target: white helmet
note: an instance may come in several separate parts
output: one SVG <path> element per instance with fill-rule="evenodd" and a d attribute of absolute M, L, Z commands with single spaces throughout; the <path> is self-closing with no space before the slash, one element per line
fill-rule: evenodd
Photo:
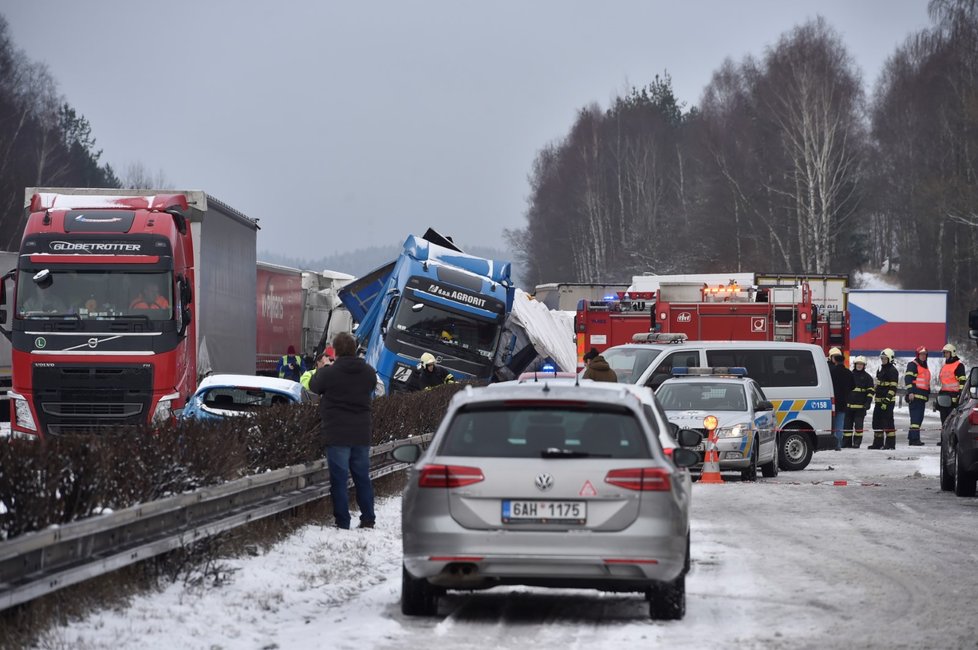
<path fill-rule="evenodd" d="M 830 358 L 837 356 L 843 356 L 843 354 L 841 350 L 837 347 L 833 347 L 829 350 L 828 354 Z"/>
<path fill-rule="evenodd" d="M 890 348 L 886 348 L 881 351 L 880 356 L 882 358 L 887 358 L 891 363 L 895 357 L 894 351 Z"/>
<path fill-rule="evenodd" d="M 956 347 L 949 343 L 943 347 L 942 351 L 945 352 L 950 352 L 952 356 L 956 356 Z"/>
<path fill-rule="evenodd" d="M 861 364 L 865 366 L 867 363 L 866 357 L 862 355 L 858 355 L 860 356 L 855 357 L 853 361 L 853 364 Z"/>

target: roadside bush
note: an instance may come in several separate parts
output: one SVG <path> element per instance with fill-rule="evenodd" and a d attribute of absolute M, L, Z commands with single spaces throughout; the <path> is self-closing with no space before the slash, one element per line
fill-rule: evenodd
<path fill-rule="evenodd" d="M 321 459 L 323 452 L 317 403 L 273 407 L 248 417 L 210 425 L 187 421 L 153 432 L 119 432 L 87 437 L 53 437 L 40 444 L 12 439 L 0 444 L 0 540 L 71 521 L 262 472 Z M 458 383 L 423 392 L 407 394 L 397 393 L 377 399 L 373 406 L 373 445 L 435 431 L 453 394 L 462 387 Z"/>

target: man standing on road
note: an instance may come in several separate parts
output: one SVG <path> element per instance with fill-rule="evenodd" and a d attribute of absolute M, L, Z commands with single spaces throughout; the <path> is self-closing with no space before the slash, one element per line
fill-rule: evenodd
<path fill-rule="evenodd" d="M 874 442 L 868 449 L 895 449 L 895 428 L 893 411 L 895 400 L 895 396 L 899 381 L 899 373 L 893 362 L 895 354 L 891 348 L 885 348 L 880 355 L 881 365 L 876 374 L 875 400 L 872 423 L 874 431 Z"/>
<path fill-rule="evenodd" d="M 857 356 L 854 360 L 853 380 L 855 385 L 847 400 L 847 411 L 843 447 L 860 448 L 863 436 L 865 417 L 874 395 L 874 380 L 865 369 L 867 359 L 863 356 Z"/>
<path fill-rule="evenodd" d="M 944 363 L 939 375 L 940 388 L 937 397 L 937 408 L 940 414 L 942 427 L 950 412 L 957 407 L 960 395 L 967 380 L 966 371 L 964 365 L 956 355 L 956 347 L 948 342 L 943 348 Z M 937 445 L 941 444 L 939 439 Z"/>
<path fill-rule="evenodd" d="M 930 392 L 931 374 L 927 364 L 927 351 L 925 347 L 921 346 L 916 349 L 916 358 L 907 364 L 904 380 L 910 417 L 910 425 L 908 435 L 908 445 L 913 446 L 920 446 L 924 444 L 920 439 L 920 430 Z"/>
<path fill-rule="evenodd" d="M 844 365 L 844 356 L 839 348 L 834 347 L 829 350 L 830 368 L 830 374 L 833 386 L 835 410 L 833 414 L 832 430 L 836 440 L 835 450 L 839 451 L 843 446 L 843 432 L 845 428 L 845 423 L 847 410 L 845 406 L 848 400 L 849 395 L 855 386 L 852 372 Z"/>
<path fill-rule="evenodd" d="M 309 381 L 309 391 L 320 395 L 319 408 L 322 424 L 322 436 L 326 449 L 335 524 L 339 528 L 348 529 L 352 520 L 349 510 L 348 479 L 352 476 L 356 491 L 356 497 L 360 510 L 360 528 L 373 528 L 375 523 L 374 498 L 369 471 L 370 467 L 369 452 L 372 434 L 371 415 L 372 396 L 377 384 L 376 372 L 365 361 L 357 356 L 357 341 L 352 335 L 344 332 L 336 335 L 333 343 L 336 359 L 332 364 L 324 353 L 317 362 L 317 370 Z"/>

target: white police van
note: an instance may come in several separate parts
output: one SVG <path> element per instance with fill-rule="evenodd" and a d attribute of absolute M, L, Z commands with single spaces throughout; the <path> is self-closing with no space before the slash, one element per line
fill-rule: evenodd
<path fill-rule="evenodd" d="M 833 391 L 829 368 L 821 347 L 811 344 L 785 342 L 689 341 L 682 335 L 661 335 L 649 334 L 649 341 L 621 345 L 606 349 L 602 355 L 616 373 L 620 382 L 648 386 L 654 389 L 671 376 L 673 367 L 745 367 L 748 375 L 760 385 L 774 407 L 780 470 L 802 470 L 808 465 L 815 451 L 835 448 L 835 439 L 832 433 Z"/>

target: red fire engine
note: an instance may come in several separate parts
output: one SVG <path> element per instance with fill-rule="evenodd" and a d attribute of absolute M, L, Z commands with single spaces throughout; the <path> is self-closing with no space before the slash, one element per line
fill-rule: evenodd
<path fill-rule="evenodd" d="M 632 342 L 635 336 L 653 332 L 685 334 L 690 340 L 793 341 L 819 344 L 827 351 L 832 347 L 848 350 L 849 327 L 846 311 L 822 311 L 813 303 L 811 289 L 806 281 L 793 286 L 780 285 L 741 287 L 735 283 L 711 286 L 700 283 L 664 283 L 654 292 L 618 292 L 614 298 L 598 301 L 580 301 L 575 321 L 579 359 L 592 346 L 600 352 L 611 346 Z"/>

